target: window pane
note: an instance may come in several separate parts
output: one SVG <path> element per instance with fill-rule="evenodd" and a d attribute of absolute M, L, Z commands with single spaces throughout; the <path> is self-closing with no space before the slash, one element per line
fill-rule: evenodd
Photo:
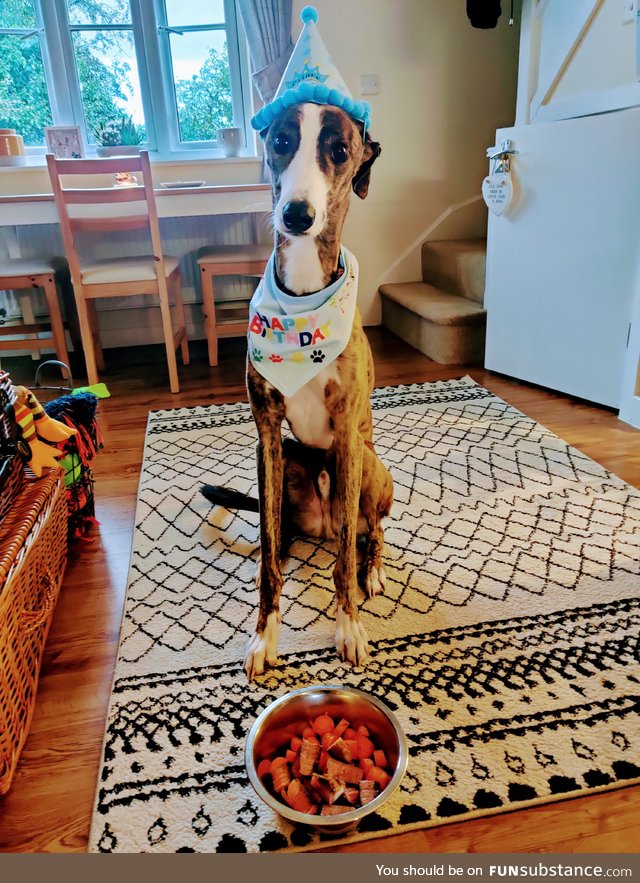
<path fill-rule="evenodd" d="M 3 0 L 0 3 L 0 27 L 5 28 L 23 28 L 34 27 L 36 23 L 35 14 L 32 0 Z"/>
<path fill-rule="evenodd" d="M 120 120 L 123 115 L 132 116 L 135 123 L 143 127 L 144 119 L 138 71 L 132 31 L 72 31 L 79 80 L 90 143 L 96 143 L 94 128 L 112 120 Z"/>
<path fill-rule="evenodd" d="M 13 128 L 24 137 L 25 146 L 44 145 L 44 127 L 52 125 L 51 113 L 39 40 L 37 36 L 20 39 L 16 37 L 0 35 L 0 128 Z"/>
<path fill-rule="evenodd" d="M 224 0 L 165 0 L 167 22 L 170 26 L 185 25 L 218 24 L 225 22 L 224 7 Z"/>
<path fill-rule="evenodd" d="M 233 126 L 233 112 L 225 31 L 190 32 L 181 36 L 172 34 L 170 42 L 181 140 L 185 142 L 215 140 L 217 129 Z"/>
<path fill-rule="evenodd" d="M 72 25 L 77 24 L 123 24 L 130 23 L 131 19 L 129 0 L 67 0 L 69 20 Z"/>

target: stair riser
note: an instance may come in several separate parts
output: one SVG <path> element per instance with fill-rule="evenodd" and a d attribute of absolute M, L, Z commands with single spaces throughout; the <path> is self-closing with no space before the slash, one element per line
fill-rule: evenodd
<path fill-rule="evenodd" d="M 485 334 L 485 326 L 451 326 L 437 325 L 417 315 L 382 295 L 381 299 L 382 309 L 382 325 L 436 362 L 449 365 L 482 363 L 484 358 Z"/>
<path fill-rule="evenodd" d="M 472 250 L 466 251 L 456 248 L 450 249 L 438 243 L 425 242 L 422 247 L 422 276 L 424 281 L 444 290 L 466 297 L 482 305 L 484 298 L 486 267 L 486 255 L 484 251 Z"/>

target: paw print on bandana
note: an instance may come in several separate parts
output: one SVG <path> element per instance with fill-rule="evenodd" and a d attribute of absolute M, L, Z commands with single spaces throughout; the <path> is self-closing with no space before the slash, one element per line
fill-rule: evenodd
<path fill-rule="evenodd" d="M 325 358 L 325 354 L 320 350 L 316 349 L 317 350 L 312 351 L 310 356 L 311 360 L 315 363 L 319 363 L 323 362 Z"/>
<path fill-rule="evenodd" d="M 274 363 L 279 363 L 283 361 L 283 357 L 277 354 L 271 354 L 269 357 L 270 361 Z"/>
<path fill-rule="evenodd" d="M 262 352 L 258 349 L 254 349 L 253 352 L 253 360 L 256 362 L 260 362 L 263 360 L 263 356 Z"/>
<path fill-rule="evenodd" d="M 295 352 L 291 355 L 290 359 L 292 362 L 299 363 L 303 362 L 305 357 L 303 353 L 299 352 Z"/>

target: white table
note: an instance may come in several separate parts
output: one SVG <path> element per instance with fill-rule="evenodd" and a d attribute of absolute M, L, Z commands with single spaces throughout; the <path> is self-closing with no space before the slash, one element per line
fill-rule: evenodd
<path fill-rule="evenodd" d="M 248 213 L 262 213 L 271 210 L 271 186 L 267 183 L 234 185 L 215 185 L 192 188 L 157 189 L 155 193 L 158 212 L 160 218 Z M 58 216 L 52 194 L 0 195 L 0 227 L 12 227 L 58 223 Z M 128 203 L 103 206 L 104 209 L 115 209 L 123 215 Z"/>

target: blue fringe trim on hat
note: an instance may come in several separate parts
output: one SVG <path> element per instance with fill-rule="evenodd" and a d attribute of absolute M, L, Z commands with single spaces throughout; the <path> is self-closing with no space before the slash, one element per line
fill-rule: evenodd
<path fill-rule="evenodd" d="M 280 96 L 260 109 L 251 120 L 251 124 L 254 130 L 263 132 L 282 111 L 296 104 L 309 102 L 324 105 L 334 106 L 343 109 L 352 119 L 362 122 L 366 131 L 369 127 L 371 110 L 369 102 L 356 100 L 345 95 L 336 89 L 330 89 L 322 84 L 314 84 L 307 81 L 302 83 L 295 89 L 289 89 Z"/>

